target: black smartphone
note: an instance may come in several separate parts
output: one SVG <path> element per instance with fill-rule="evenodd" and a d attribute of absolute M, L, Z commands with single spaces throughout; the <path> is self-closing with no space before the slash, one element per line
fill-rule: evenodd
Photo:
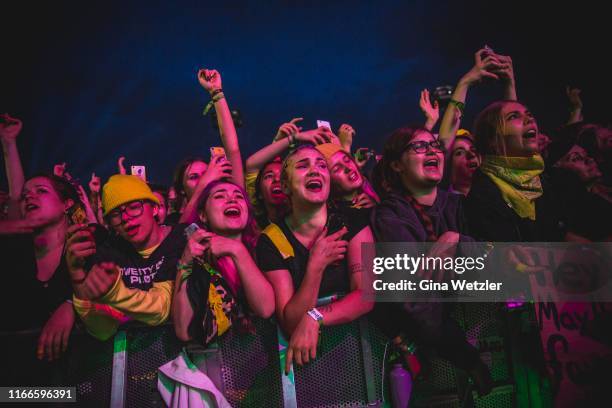
<path fill-rule="evenodd" d="M 332 211 L 328 216 L 327 222 L 326 226 L 328 230 L 327 233 L 329 235 L 335 233 L 348 225 L 344 216 L 341 212 L 337 211 Z"/>

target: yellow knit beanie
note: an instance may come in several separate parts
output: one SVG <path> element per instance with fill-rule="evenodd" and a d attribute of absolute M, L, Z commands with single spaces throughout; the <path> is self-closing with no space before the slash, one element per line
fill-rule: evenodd
<path fill-rule="evenodd" d="M 114 209 L 129 202 L 139 200 L 149 200 L 159 205 L 159 201 L 150 188 L 139 176 L 117 174 L 110 177 L 106 184 L 103 187 L 102 203 L 105 216 Z"/>

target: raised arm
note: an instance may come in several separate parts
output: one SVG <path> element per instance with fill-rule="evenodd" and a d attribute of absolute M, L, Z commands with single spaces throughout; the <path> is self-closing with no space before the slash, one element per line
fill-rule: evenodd
<path fill-rule="evenodd" d="M 434 101 L 432 105 L 430 98 L 429 90 L 427 89 L 422 90 L 420 95 L 419 106 L 421 110 L 425 116 L 426 120 L 424 126 L 427 130 L 432 131 L 436 124 L 439 118 L 439 106 L 438 101 Z"/>
<path fill-rule="evenodd" d="M 566 92 L 570 106 L 570 114 L 566 125 L 569 125 L 583 121 L 583 117 L 582 113 L 583 105 L 580 95 L 582 89 L 575 88 L 571 88 L 567 85 Z"/>
<path fill-rule="evenodd" d="M 517 96 L 516 85 L 515 77 L 513 67 L 513 63 L 511 57 L 502 55 L 494 54 L 499 60 L 502 63 L 503 67 L 495 72 L 500 77 L 503 82 L 504 86 L 504 99 L 514 101 L 518 100 Z"/>
<path fill-rule="evenodd" d="M 97 220 L 99 224 L 104 225 L 103 210 L 101 204 L 100 190 L 101 188 L 101 178 L 92 173 L 91 179 L 88 185 L 90 190 L 89 199 L 93 210 L 96 216 Z"/>
<path fill-rule="evenodd" d="M 439 137 L 444 144 L 447 150 L 452 146 L 456 132 L 460 125 L 460 119 L 463 113 L 463 108 L 466 101 L 468 91 L 471 86 L 480 82 L 485 78 L 489 78 L 497 80 L 500 77 L 494 72 L 505 67 L 495 54 L 492 54 L 489 48 L 483 48 L 476 52 L 475 57 L 475 65 L 461 78 L 456 86 L 450 101 L 446 109 L 440 126 Z"/>
<path fill-rule="evenodd" d="M 244 187 L 245 185 L 243 168 L 240 150 L 236 131 L 232 116 L 222 89 L 221 77 L 218 71 L 214 70 L 200 69 L 198 72 L 198 79 L 200 84 L 210 95 L 213 101 L 217 117 L 221 140 L 228 158 L 231 163 L 233 168 L 232 175 L 232 180 L 238 185 Z"/>
<path fill-rule="evenodd" d="M 194 192 L 185 207 L 179 221 L 181 223 L 190 223 L 194 222 L 198 219 L 197 208 L 201 196 L 207 185 L 214 181 L 230 178 L 232 177 L 233 168 L 232 163 L 223 156 L 213 156 L 206 171 L 199 180 Z"/>
<path fill-rule="evenodd" d="M 290 121 L 282 124 L 279 128 L 274 138 L 272 143 L 268 145 L 251 155 L 246 162 L 246 173 L 258 172 L 267 163 L 283 153 L 289 148 L 291 144 L 296 142 L 296 135 L 303 129 L 295 124 L 303 119 L 301 118 L 294 118 Z"/>
<path fill-rule="evenodd" d="M 6 173 L 9 187 L 9 218 L 16 218 L 16 204 L 20 197 L 25 180 L 22 166 L 17 145 L 17 137 L 21 131 L 22 127 L 22 123 L 19 119 L 13 118 L 6 113 L 0 116 L 0 136 L 4 157 Z"/>
<path fill-rule="evenodd" d="M 281 125 L 273 142 L 256 152 L 247 159 L 246 166 L 247 173 L 257 172 L 267 163 L 288 150 L 292 143 L 298 142 L 316 144 L 327 143 L 331 141 L 331 132 L 326 128 L 319 128 L 306 131 L 302 131 L 302 127 L 297 127 L 296 122 L 302 120 L 302 118 L 295 118 L 290 121 Z"/>
<path fill-rule="evenodd" d="M 355 135 L 355 131 L 350 124 L 342 124 L 338 131 L 338 137 L 343 150 L 350 154 L 354 135 Z"/>

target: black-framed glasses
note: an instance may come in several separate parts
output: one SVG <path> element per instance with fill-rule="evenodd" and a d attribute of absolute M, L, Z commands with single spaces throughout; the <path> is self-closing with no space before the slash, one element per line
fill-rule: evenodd
<path fill-rule="evenodd" d="M 116 226 L 121 225 L 123 217 L 123 213 L 127 214 L 129 218 L 134 218 L 138 217 L 143 214 L 144 208 L 144 200 L 138 200 L 125 205 L 119 207 L 110 212 L 107 217 L 108 221 L 111 226 Z"/>
<path fill-rule="evenodd" d="M 405 148 L 404 151 L 410 149 L 414 151 L 415 153 L 420 154 L 428 152 L 430 149 L 434 151 L 443 152 L 444 148 L 442 143 L 438 139 L 430 141 L 417 141 L 409 143 Z"/>

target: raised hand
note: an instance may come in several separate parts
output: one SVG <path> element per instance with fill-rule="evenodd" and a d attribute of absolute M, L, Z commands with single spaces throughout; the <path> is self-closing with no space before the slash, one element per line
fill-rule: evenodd
<path fill-rule="evenodd" d="M 316 128 L 318 129 L 313 129 L 306 131 L 301 132 L 296 135 L 297 140 L 304 143 L 308 143 L 316 145 L 318 144 L 329 143 L 331 139 L 327 133 L 321 128 Z"/>
<path fill-rule="evenodd" d="M 54 175 L 60 177 L 64 177 L 66 170 L 66 164 L 65 162 L 63 163 L 54 165 L 53 172 Z"/>
<path fill-rule="evenodd" d="M 216 70 L 200 69 L 197 74 L 199 83 L 207 92 L 211 93 L 218 89 L 222 89 L 221 77 L 218 71 Z"/>
<path fill-rule="evenodd" d="M 338 131 L 338 135 L 340 143 L 347 152 L 350 152 L 350 150 L 355 132 L 355 130 L 348 124 L 342 124 Z"/>
<path fill-rule="evenodd" d="M 5 114 L 0 115 L 0 140 L 4 143 L 15 142 L 17 137 L 21 131 L 22 127 L 22 123 L 19 119 L 11 117 L 8 113 L 3 113 Z"/>
<path fill-rule="evenodd" d="M 360 170 L 361 169 L 362 169 L 368 161 L 370 156 L 368 154 L 370 150 L 369 148 L 361 147 L 356 150 L 354 155 L 355 161 Z"/>
<path fill-rule="evenodd" d="M 89 183 L 89 188 L 92 193 L 94 193 L 99 194 L 100 192 L 101 185 L 101 181 L 100 177 L 96 176 L 95 173 L 92 173 L 90 182 Z"/>
<path fill-rule="evenodd" d="M 209 184 L 211 182 L 219 180 L 226 178 L 230 178 L 232 174 L 232 165 L 230 161 L 225 156 L 217 155 L 212 157 L 210 161 L 209 166 L 206 170 L 205 174 L 200 178 L 199 183 Z"/>
<path fill-rule="evenodd" d="M 319 130 L 328 140 L 329 138 L 329 142 L 332 143 L 342 146 L 341 142 L 339 138 L 336 134 L 334 134 L 332 130 L 326 127 L 320 127 Z"/>
<path fill-rule="evenodd" d="M 69 227 L 67 232 L 68 238 L 66 242 L 66 261 L 69 272 L 73 280 L 82 280 L 85 272 L 83 268 L 85 264 L 86 258 L 96 253 L 96 244 L 92 233 L 85 224 L 77 224 Z"/>
<path fill-rule="evenodd" d="M 125 157 L 124 156 L 120 156 L 117 163 L 118 169 L 118 174 L 125 175 L 127 174 L 126 170 L 124 166 Z"/>
<path fill-rule="evenodd" d="M 427 89 L 422 90 L 420 95 L 419 106 L 426 118 L 426 122 L 425 127 L 431 131 L 437 122 L 440 116 L 439 107 L 438 101 L 434 101 L 432 105 L 430 98 L 429 90 Z"/>
<path fill-rule="evenodd" d="M 490 48 L 483 48 L 475 53 L 475 64 L 468 73 L 466 73 L 462 79 L 462 81 L 472 84 L 480 82 L 484 79 L 488 78 L 497 80 L 500 78 L 498 74 L 494 73 L 508 68 L 507 64 L 500 61 L 497 55 L 491 52 Z"/>
<path fill-rule="evenodd" d="M 303 118 L 294 118 L 290 121 L 281 125 L 278 130 L 274 138 L 274 141 L 280 140 L 291 135 L 296 136 L 302 129 L 302 127 L 297 127 L 296 123 L 303 120 Z"/>
<path fill-rule="evenodd" d="M 509 81 L 514 81 L 515 79 L 514 77 L 513 64 L 512 60 L 510 56 L 501 55 L 497 54 L 491 54 L 496 57 L 502 65 L 502 68 L 494 71 L 502 79 Z"/>

